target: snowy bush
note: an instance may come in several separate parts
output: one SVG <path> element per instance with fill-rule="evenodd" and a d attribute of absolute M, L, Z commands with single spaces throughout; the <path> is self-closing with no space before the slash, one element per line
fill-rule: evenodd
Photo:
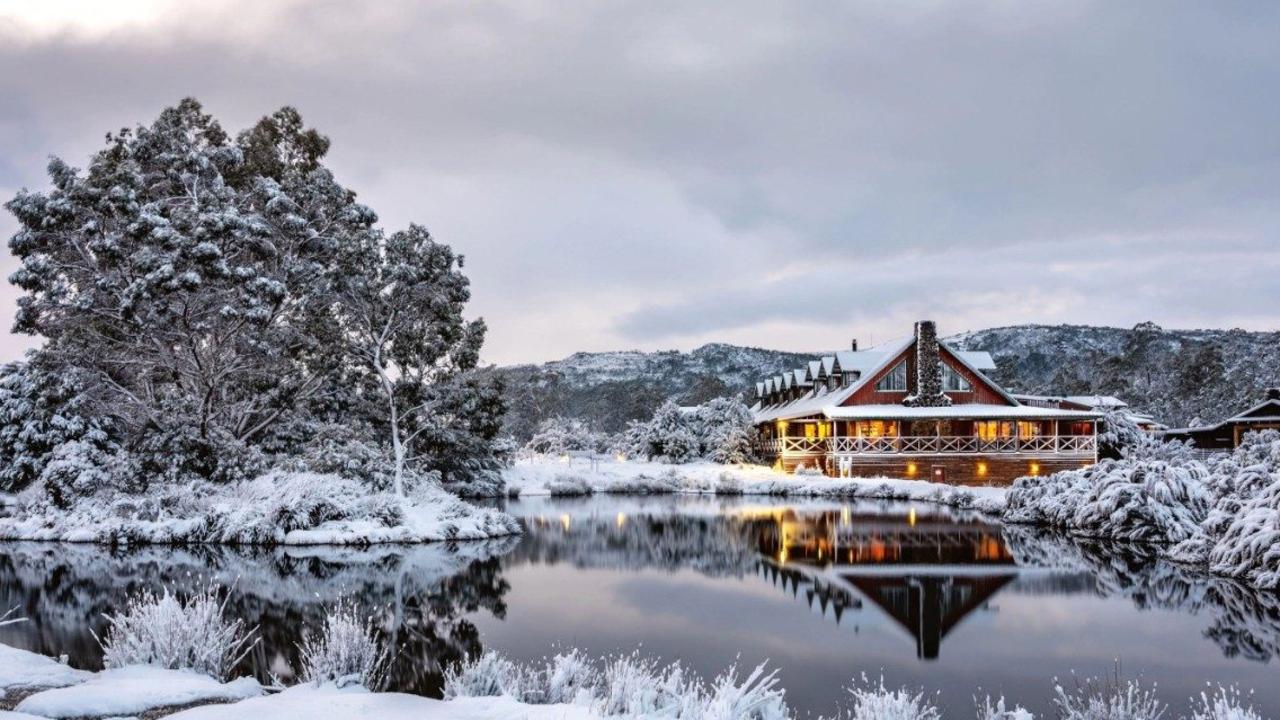
<path fill-rule="evenodd" d="M 981 701 L 977 703 L 977 720 L 1034 720 L 1033 714 L 1020 706 L 1007 707 L 1004 696 L 994 700 L 988 696 Z"/>
<path fill-rule="evenodd" d="M 702 459 L 725 464 L 732 463 L 754 462 L 754 427 L 750 410 L 737 398 L 718 398 L 693 408 L 682 408 L 669 401 L 660 406 L 648 423 L 632 422 L 623 435 L 626 455 L 646 458 L 660 458 L 668 462 L 681 463 Z"/>
<path fill-rule="evenodd" d="M 460 697 L 476 697 L 507 696 L 518 699 L 522 697 L 523 679 L 523 672 L 521 668 L 495 651 L 489 651 L 472 660 L 463 662 L 456 668 L 445 672 L 444 682 L 444 697 L 448 699 Z"/>
<path fill-rule="evenodd" d="M 1208 511 L 1209 497 L 1205 484 L 1209 472 L 1198 462 L 1179 464 L 1161 461 L 1126 460 L 1106 460 L 1086 468 L 1059 472 L 1044 478 L 1026 477 L 1018 479 L 1008 493 L 1005 519 L 1014 522 L 1050 525 L 1088 536 L 1135 542 L 1177 543 L 1194 535 Z"/>
<path fill-rule="evenodd" d="M 321 631 L 315 635 L 306 634 L 299 646 L 301 665 L 300 676 L 304 682 L 320 683 L 333 682 L 341 686 L 352 684 L 375 690 L 382 689 L 391 655 L 379 642 L 372 618 L 361 616 L 354 604 L 342 603 L 328 613 Z"/>
<path fill-rule="evenodd" d="M 1113 459 L 1122 458 L 1137 460 L 1159 460 L 1171 462 L 1184 462 L 1193 458 L 1190 442 L 1176 440 L 1166 441 L 1155 437 L 1139 428 L 1130 415 L 1122 409 L 1112 409 L 1105 413 L 1101 423 L 1102 429 L 1097 438 L 1100 454 L 1104 457 Z"/>
<path fill-rule="evenodd" d="M 1190 720 L 1263 720 L 1262 716 L 1251 706 L 1244 704 L 1238 689 L 1218 687 L 1211 693 L 1202 692 L 1199 697 L 1199 701 L 1193 708 Z"/>
<path fill-rule="evenodd" d="M 687 676 L 679 661 L 662 667 L 654 659 L 642 657 L 637 653 L 618 656 L 606 661 L 594 710 L 605 716 L 647 716 L 678 718 L 686 714 L 686 709 L 696 701 L 697 683 Z"/>
<path fill-rule="evenodd" d="M 848 691 L 852 698 L 852 705 L 848 716 L 848 720 L 940 720 L 941 714 L 934 704 L 927 698 L 922 691 L 912 692 L 904 688 L 893 690 L 887 688 L 882 677 L 873 684 L 867 676 L 863 675 L 860 682 L 853 685 Z"/>
<path fill-rule="evenodd" d="M 732 666 L 713 681 L 708 692 L 702 698 L 697 716 L 702 720 L 784 720 L 790 716 L 785 700 L 785 692 L 778 687 L 777 670 L 766 672 L 764 666 L 760 665 L 739 682 L 736 666 Z"/>
<path fill-rule="evenodd" d="M 594 490 L 590 482 L 583 477 L 563 474 L 557 476 L 551 481 L 545 484 L 551 496 L 584 496 L 593 494 Z"/>
<path fill-rule="evenodd" d="M 1104 679 L 1088 679 L 1082 682 L 1078 680 L 1069 691 L 1060 684 L 1055 684 L 1055 704 L 1062 720 L 1161 720 L 1168 707 L 1156 697 L 1154 690 L 1145 688 L 1137 681 L 1123 679 L 1117 669 L 1114 675 Z"/>
<path fill-rule="evenodd" d="M 606 452 L 610 443 L 609 436 L 595 433 L 581 419 L 557 417 L 543 419 L 532 437 L 523 447 L 525 453 L 558 456 L 573 452 Z"/>
<path fill-rule="evenodd" d="M 107 617 L 109 625 L 105 638 L 100 640 L 104 653 L 104 667 L 117 668 L 138 664 L 173 669 L 187 669 L 222 679 L 227 679 L 233 668 L 256 644 L 256 629 L 247 631 L 242 621 L 229 619 L 225 613 L 229 595 L 220 601 L 211 588 L 199 592 L 184 601 L 166 591 L 158 596 L 148 591 L 131 598 L 123 614 Z"/>
<path fill-rule="evenodd" d="M 584 694 L 589 697 L 596 680 L 596 670 L 578 649 L 574 648 L 566 652 L 556 654 L 546 666 L 543 677 L 545 684 L 544 701 L 549 704 L 577 702 Z"/>

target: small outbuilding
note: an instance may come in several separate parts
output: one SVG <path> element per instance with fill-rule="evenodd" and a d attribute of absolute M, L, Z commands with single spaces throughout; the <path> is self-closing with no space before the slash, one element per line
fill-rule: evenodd
<path fill-rule="evenodd" d="M 1269 388 L 1264 401 L 1234 416 L 1209 426 L 1170 429 L 1160 434 L 1164 439 L 1190 441 L 1194 447 L 1204 450 L 1230 450 L 1238 447 L 1245 433 L 1271 429 L 1280 430 L 1280 388 Z"/>

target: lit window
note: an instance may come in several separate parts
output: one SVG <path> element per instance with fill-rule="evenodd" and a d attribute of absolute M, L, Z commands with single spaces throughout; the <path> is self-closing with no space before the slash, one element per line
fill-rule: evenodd
<path fill-rule="evenodd" d="M 879 391 L 903 391 L 907 390 L 907 368 L 905 359 L 896 366 L 877 383 L 876 388 Z"/>
<path fill-rule="evenodd" d="M 967 392 L 972 390 L 972 386 L 968 380 L 958 373 L 949 365 L 945 363 L 941 363 L 942 371 L 942 382 L 944 391 L 959 392 Z"/>

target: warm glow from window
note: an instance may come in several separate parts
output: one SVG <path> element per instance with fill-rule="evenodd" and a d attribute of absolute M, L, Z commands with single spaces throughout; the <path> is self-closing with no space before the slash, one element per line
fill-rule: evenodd
<path fill-rule="evenodd" d="M 892 421 L 872 420 L 868 421 L 857 421 L 858 434 L 863 437 L 873 438 L 886 437 L 896 437 L 898 434 L 898 422 Z"/>
<path fill-rule="evenodd" d="M 1036 437 L 1041 435 L 1041 423 L 1032 421 L 1018 421 L 1018 435 L 1021 437 Z"/>

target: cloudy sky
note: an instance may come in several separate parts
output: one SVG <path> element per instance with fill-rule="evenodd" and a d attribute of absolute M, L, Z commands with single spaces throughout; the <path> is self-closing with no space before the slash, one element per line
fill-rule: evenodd
<path fill-rule="evenodd" d="M 1280 6 L 1270 2 L 719 2 L 638 1 L 230 2 L 0 0 L 0 196 L 46 185 L 44 167 L 51 154 L 82 166 L 108 130 L 151 121 L 166 104 L 194 95 L 232 131 L 287 103 L 333 140 L 330 167 L 394 228 L 417 220 L 464 253 L 474 289 L 472 311 L 490 322 L 487 360 L 503 363 L 549 360 L 579 350 L 692 348 L 711 340 L 806 351 L 902 335 L 916 317 L 936 318 L 944 333 L 1024 322 L 1274 328 L 1280 324 Z M 0 360 L 18 357 L 28 339 L 0 337 Z M 0 316 L 12 317 L 15 293 L 0 289 Z M 16 223 L 4 213 L 0 233 L 9 238 Z"/>

